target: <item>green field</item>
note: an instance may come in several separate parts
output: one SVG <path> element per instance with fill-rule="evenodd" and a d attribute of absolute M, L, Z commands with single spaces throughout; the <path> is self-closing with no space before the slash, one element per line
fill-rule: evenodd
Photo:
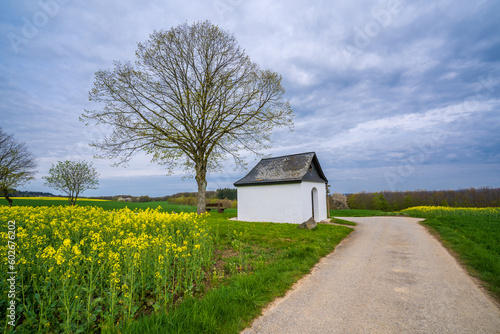
<path fill-rule="evenodd" d="M 388 212 L 377 210 L 352 209 L 345 209 L 341 210 L 330 210 L 330 216 L 333 217 L 359 217 L 380 216 L 389 216 L 398 215 L 398 213 Z"/>
<path fill-rule="evenodd" d="M 163 216 L 162 211 L 190 212 L 195 211 L 195 207 L 171 206 L 163 202 L 133 203 L 102 201 L 79 201 L 77 206 L 71 207 L 64 201 L 46 200 L 51 206 L 33 207 L 34 199 L 14 199 L 14 208 L 0 207 L 0 216 L 3 231 L 7 231 L 7 221 L 15 219 L 18 231 L 19 263 L 19 278 L 24 282 L 18 295 L 18 303 L 22 304 L 22 317 L 15 330 L 21 332 L 51 333 L 55 332 L 152 333 L 238 333 L 260 314 L 263 307 L 277 297 L 281 296 L 321 258 L 331 252 L 340 241 L 353 230 L 347 227 L 321 224 L 313 230 L 298 229 L 292 224 L 255 223 L 227 220 L 236 215 L 234 209 L 222 214 L 212 213 L 201 217 L 182 215 Z M 175 280 L 162 288 L 163 273 L 156 277 L 141 277 L 141 273 L 158 271 L 158 255 L 164 245 L 160 243 L 138 253 L 139 264 L 133 262 L 135 248 L 127 247 L 120 248 L 122 243 L 142 245 L 137 241 L 168 237 L 176 234 L 177 251 L 193 259 L 180 274 L 189 280 Z M 196 249 L 189 240 L 199 227 L 209 232 L 209 239 L 204 239 L 204 249 L 211 247 L 209 265 L 205 264 L 207 252 L 202 253 L 204 260 L 197 260 Z M 93 266 L 96 260 L 109 258 L 117 263 L 105 261 L 103 266 Z M 173 228 L 161 227 L 163 219 L 172 220 Z M 1 297 L 0 312 L 5 313 L 7 298 Z M 142 211 L 143 208 L 162 206 L 161 211 Z M 176 270 L 182 269 L 173 256 L 170 260 Z M 119 210 L 120 206 L 126 206 L 135 212 Z M 176 228 L 185 231 L 177 235 Z M 119 237 L 122 228 L 124 233 L 123 238 Z M 190 248 L 178 248 L 183 244 Z"/>

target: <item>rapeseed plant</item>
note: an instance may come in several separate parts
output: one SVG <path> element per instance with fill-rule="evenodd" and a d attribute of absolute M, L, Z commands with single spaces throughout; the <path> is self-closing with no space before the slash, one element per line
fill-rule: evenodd
<path fill-rule="evenodd" d="M 422 218 L 440 216 L 446 215 L 447 216 L 469 216 L 473 215 L 476 216 L 478 215 L 483 216 L 500 217 L 500 208 L 496 207 L 479 208 L 471 207 L 458 207 L 436 206 L 416 206 L 418 207 L 413 207 L 400 211 L 404 213 L 416 216 L 420 215 Z"/>
<path fill-rule="evenodd" d="M 213 252 L 213 241 L 205 226 L 205 217 L 190 213 L 171 214 L 149 209 L 136 212 L 126 209 L 109 212 L 99 207 L 78 206 L 26 207 L 12 207 L 0 206 L 0 220 L 4 226 L 0 232 L 3 241 L 7 240 L 7 221 L 15 221 L 17 229 L 16 240 L 17 247 L 16 269 L 18 274 L 17 299 L 22 308 L 25 319 L 15 329 L 36 328 L 40 332 L 63 332 L 93 331 L 97 329 L 96 324 L 112 324 L 135 317 L 144 311 L 143 305 L 149 305 L 156 310 L 166 310 L 179 298 L 186 294 L 191 294 L 193 286 L 200 285 L 204 277 L 204 268 L 210 268 Z M 6 281 L 7 269 L 0 272 L 2 293 L 6 293 L 8 289 Z M 7 264 L 7 242 L 1 242 L 0 247 L 5 268 Z M 0 304 L 0 312 L 5 313 L 7 303 L 3 300 Z"/>

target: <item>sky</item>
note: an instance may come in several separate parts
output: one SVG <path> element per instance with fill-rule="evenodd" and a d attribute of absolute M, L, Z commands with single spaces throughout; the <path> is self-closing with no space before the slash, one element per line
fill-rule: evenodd
<path fill-rule="evenodd" d="M 147 41 L 154 30 L 167 30 L 180 24 L 208 20 L 233 34 L 248 56 L 262 68 L 278 72 L 295 115 L 293 131 L 279 129 L 274 132 L 272 148 L 261 153 L 268 157 L 315 151 L 333 192 L 348 193 L 389 190 L 428 190 L 500 187 L 500 14 L 500 1 L 339 0 L 335 1 L 277 0 L 139 1 L 17 0 L 0 3 L 0 128 L 26 144 L 39 163 L 35 180 L 18 189 L 60 193 L 45 186 L 42 178 L 58 160 L 91 160 L 100 175 L 98 189 L 85 191 L 84 196 L 125 195 L 163 196 L 180 192 L 197 191 L 196 182 L 181 170 L 168 177 L 162 166 L 151 163 L 151 157 L 138 152 L 127 167 L 111 167 L 112 160 L 94 160 L 95 149 L 89 146 L 90 141 L 102 139 L 109 129 L 96 126 L 86 126 L 78 119 L 84 111 L 99 107 L 87 99 L 97 70 L 113 68 L 113 61 L 134 61 L 137 43 Z M 246 174 L 228 158 L 221 173 L 208 174 L 208 190 L 229 187 Z M 251 169 L 260 158 L 248 153 L 245 158 Z"/>

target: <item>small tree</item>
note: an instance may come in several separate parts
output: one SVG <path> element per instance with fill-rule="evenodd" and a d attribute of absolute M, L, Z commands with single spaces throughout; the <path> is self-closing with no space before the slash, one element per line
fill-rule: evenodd
<path fill-rule="evenodd" d="M 34 156 L 28 151 L 24 143 L 16 141 L 12 135 L 8 135 L 0 129 L 0 192 L 8 202 L 11 207 L 13 202 L 8 193 L 14 189 L 14 188 L 24 184 L 34 179 L 34 175 L 36 172 L 37 163 Z"/>
<path fill-rule="evenodd" d="M 331 195 L 332 205 L 331 207 L 334 209 L 349 209 L 347 198 L 345 195 L 335 192 L 337 193 L 335 193 Z"/>
<path fill-rule="evenodd" d="M 92 164 L 84 161 L 69 161 L 67 160 L 63 162 L 59 161 L 56 165 L 52 165 L 49 171 L 49 175 L 44 177 L 46 186 L 62 191 L 68 195 L 68 200 L 71 205 L 75 204 L 79 194 L 89 189 L 97 189 L 98 183 L 98 174 Z"/>
<path fill-rule="evenodd" d="M 144 196 L 140 196 L 138 200 L 140 202 L 150 202 L 151 200 L 151 198 L 149 196 L 145 195 Z"/>
<path fill-rule="evenodd" d="M 387 211 L 389 210 L 389 206 L 387 201 L 385 197 L 382 193 L 375 193 L 374 195 L 373 193 L 372 205 L 372 209 L 376 210 Z"/>

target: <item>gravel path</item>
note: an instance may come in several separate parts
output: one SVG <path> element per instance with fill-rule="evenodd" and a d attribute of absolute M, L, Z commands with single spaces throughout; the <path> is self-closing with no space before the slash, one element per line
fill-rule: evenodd
<path fill-rule="evenodd" d="M 357 223 L 355 231 L 338 246 L 335 251 L 323 259 L 310 274 L 297 283 L 286 296 L 274 302 L 244 333 L 425 333 L 500 333 L 500 310 L 473 281 L 450 254 L 418 223 L 418 219 L 401 217 L 370 217 L 366 218 L 343 218 Z"/>

